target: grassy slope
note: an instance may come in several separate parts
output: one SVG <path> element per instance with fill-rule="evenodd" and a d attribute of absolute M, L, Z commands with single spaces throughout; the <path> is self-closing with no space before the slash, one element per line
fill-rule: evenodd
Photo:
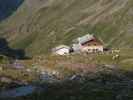
<path fill-rule="evenodd" d="M 37 7 L 29 8 L 28 2 L 25 2 L 15 14 L 5 21 L 4 21 L 2 25 L 0 25 L 1 33 L 2 34 L 6 37 L 7 37 L 13 47 L 24 48 L 26 48 L 26 51 L 30 54 L 35 54 L 46 53 L 53 47 L 59 44 L 70 44 L 73 39 L 77 37 L 88 33 L 92 33 L 97 35 L 100 38 L 107 44 L 105 45 L 116 47 L 133 47 L 133 39 L 132 41 L 133 36 L 132 32 L 133 32 L 132 28 L 133 26 L 133 1 L 131 0 L 81 0 L 70 0 L 72 1 L 64 0 L 53 0 L 53 2 L 50 2 L 46 5 L 40 4 L 35 6 Z"/>

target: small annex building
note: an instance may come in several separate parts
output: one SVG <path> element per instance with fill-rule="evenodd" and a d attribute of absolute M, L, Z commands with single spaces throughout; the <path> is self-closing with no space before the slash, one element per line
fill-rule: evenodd
<path fill-rule="evenodd" d="M 58 55 L 68 55 L 70 52 L 70 47 L 65 45 L 60 45 L 52 49 L 53 54 Z"/>
<path fill-rule="evenodd" d="M 73 45 L 73 50 L 76 52 L 85 52 L 89 53 L 98 52 L 103 52 L 104 51 L 104 47 L 102 42 L 94 36 L 89 34 L 86 35 L 81 37 L 80 37 L 76 39 L 74 44 Z"/>

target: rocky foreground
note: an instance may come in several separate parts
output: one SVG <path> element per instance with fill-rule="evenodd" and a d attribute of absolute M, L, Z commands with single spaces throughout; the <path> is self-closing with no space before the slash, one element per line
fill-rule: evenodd
<path fill-rule="evenodd" d="M 85 75 L 77 74 L 71 75 L 73 76 L 68 76 L 61 80 L 59 80 L 56 78 L 55 77 L 47 76 L 48 77 L 41 80 L 41 81 L 25 85 L 19 85 L 15 87 L 11 87 L 0 92 L 0 94 L 1 100 L 8 100 L 6 99 L 13 100 L 57 100 L 87 100 L 85 99 L 94 100 L 132 100 L 133 98 L 132 93 L 133 95 L 133 90 L 132 92 L 133 86 L 133 79 L 132 72 L 130 73 L 131 72 L 126 73 L 121 71 L 109 69 L 105 69 L 104 71 L 100 71 L 96 73 L 89 73 Z"/>
<path fill-rule="evenodd" d="M 4 61 L 1 60 L 0 77 L 0 100 L 45 100 L 82 100 L 106 100 L 131 100 L 133 99 L 132 95 L 133 93 L 132 91 L 133 87 L 132 60 L 133 56 L 132 55 L 132 50 L 131 53 L 128 49 L 128 52 L 124 51 L 125 52 L 121 51 L 118 55 L 118 53 L 114 53 L 112 54 L 108 52 L 106 52 L 103 54 L 89 54 L 87 55 L 81 54 L 65 56 L 55 56 L 51 55 L 45 56 L 38 56 L 31 59 L 25 60 L 13 60 L 12 62 Z M 116 59 L 113 59 L 116 54 L 120 57 Z"/>

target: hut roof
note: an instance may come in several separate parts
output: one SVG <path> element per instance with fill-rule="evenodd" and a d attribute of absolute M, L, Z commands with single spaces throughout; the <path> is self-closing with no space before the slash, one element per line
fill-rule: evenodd
<path fill-rule="evenodd" d="M 70 47 L 65 45 L 60 45 L 52 49 L 52 51 L 56 51 L 63 48 L 70 49 Z"/>
<path fill-rule="evenodd" d="M 88 34 L 87 35 L 80 37 L 75 40 L 75 42 L 79 42 L 77 43 L 82 44 L 94 39 L 96 37 L 92 36 L 94 35 Z"/>

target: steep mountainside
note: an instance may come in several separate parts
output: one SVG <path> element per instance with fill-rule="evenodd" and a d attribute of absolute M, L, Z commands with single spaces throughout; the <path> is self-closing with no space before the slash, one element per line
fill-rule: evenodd
<path fill-rule="evenodd" d="M 81 36 L 88 33 L 94 34 L 98 37 L 102 39 L 107 46 L 118 47 L 125 48 L 125 47 L 129 48 L 133 48 L 133 1 L 131 0 L 25 0 L 24 2 L 17 11 L 6 20 L 3 21 L 0 26 L 0 35 L 6 38 L 7 38 L 10 43 L 11 46 L 18 48 L 22 48 L 26 49 L 27 53 L 31 54 L 35 54 L 46 53 L 53 47 L 59 44 L 70 44 L 73 39 L 79 36 Z"/>

